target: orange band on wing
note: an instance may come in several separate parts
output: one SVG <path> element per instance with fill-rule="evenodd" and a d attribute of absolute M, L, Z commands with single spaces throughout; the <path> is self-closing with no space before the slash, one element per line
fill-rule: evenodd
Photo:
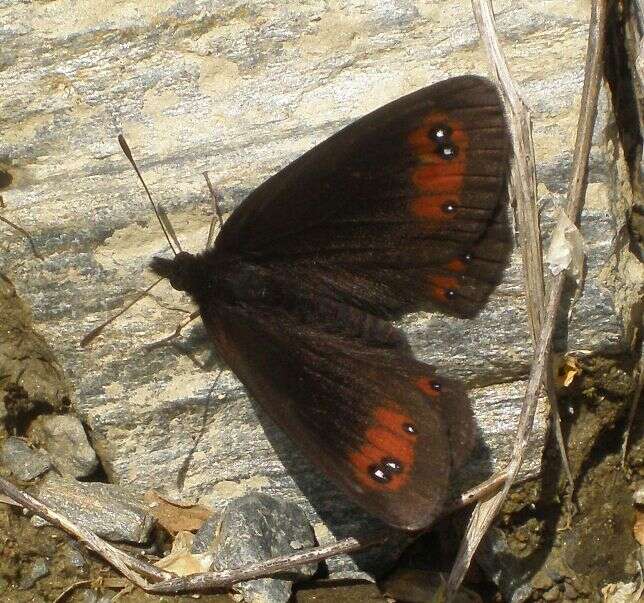
<path fill-rule="evenodd" d="M 462 123 L 450 119 L 446 113 L 432 113 L 422 121 L 422 125 L 408 135 L 407 140 L 412 152 L 418 163 L 411 171 L 410 178 L 415 188 L 421 194 L 411 200 L 410 210 L 416 216 L 422 219 L 430 226 L 434 225 L 438 226 L 441 222 L 452 219 L 456 215 L 464 182 L 468 158 L 469 140 Z M 444 141 L 432 139 L 432 131 L 444 129 Z M 440 151 L 446 148 L 456 153 L 450 158 Z"/>
<path fill-rule="evenodd" d="M 359 483 L 366 488 L 387 491 L 397 491 L 409 481 L 415 458 L 414 446 L 416 435 L 410 417 L 404 413 L 397 404 L 392 402 L 387 405 L 377 407 L 372 414 L 370 424 L 364 434 L 365 441 L 358 450 L 350 454 L 349 459 Z"/>
<path fill-rule="evenodd" d="M 454 203 L 454 195 L 450 193 L 445 194 L 423 195 L 412 200 L 411 205 L 411 211 L 417 216 L 424 219 L 429 220 L 429 222 L 439 222 L 452 219 L 456 212 L 450 212 L 445 209 L 448 205 Z"/>
<path fill-rule="evenodd" d="M 440 387 L 435 389 L 435 382 L 425 376 L 419 378 L 416 382 L 417 387 L 426 395 L 433 398 L 440 396 Z"/>

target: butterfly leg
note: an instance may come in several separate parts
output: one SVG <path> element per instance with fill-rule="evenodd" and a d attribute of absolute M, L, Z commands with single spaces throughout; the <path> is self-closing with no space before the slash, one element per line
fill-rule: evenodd
<path fill-rule="evenodd" d="M 201 314 L 198 310 L 193 312 L 185 319 L 180 322 L 175 329 L 173 333 L 161 339 L 151 343 L 145 345 L 146 351 L 151 351 L 158 348 L 166 345 L 176 339 L 180 334 L 183 329 L 191 322 L 197 318 Z"/>

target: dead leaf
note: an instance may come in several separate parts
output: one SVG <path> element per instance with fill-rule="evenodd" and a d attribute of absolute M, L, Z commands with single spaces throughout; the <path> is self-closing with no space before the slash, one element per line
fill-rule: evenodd
<path fill-rule="evenodd" d="M 558 220 L 551 237 L 550 245 L 545 258 L 551 273 L 555 276 L 564 271 L 579 284 L 583 273 L 584 258 L 586 250 L 586 244 L 578 228 L 568 217 L 564 211 L 559 210 Z"/>
<path fill-rule="evenodd" d="M 601 589 L 604 603 L 633 603 L 640 600 L 642 593 L 642 586 L 638 587 L 637 583 L 633 582 L 631 583 L 616 583 L 607 585 Z"/>
<path fill-rule="evenodd" d="M 144 499 L 148 506 L 149 513 L 154 516 L 158 523 L 170 533 L 174 535 L 182 531 L 195 531 L 199 529 L 206 519 L 210 517 L 213 513 L 212 509 L 196 504 L 177 503 L 173 501 L 168 500 L 154 491 L 150 491 L 145 494 Z"/>
<path fill-rule="evenodd" d="M 185 576 L 208 571 L 212 563 L 213 557 L 212 553 L 206 553 L 196 554 L 191 552 L 194 535 L 186 530 L 178 533 L 173 543 L 172 550 L 168 555 L 155 563 L 156 566 L 171 572 L 179 576 Z"/>
<path fill-rule="evenodd" d="M 560 387 L 569 387 L 574 380 L 578 375 L 582 374 L 583 370 L 578 361 L 574 356 L 565 356 L 562 361 L 557 372 L 557 385 Z"/>

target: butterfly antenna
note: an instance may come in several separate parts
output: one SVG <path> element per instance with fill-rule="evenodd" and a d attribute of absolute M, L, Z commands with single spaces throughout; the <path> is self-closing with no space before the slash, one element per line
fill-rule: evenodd
<path fill-rule="evenodd" d="M 221 193 L 216 192 L 209 178 L 207 171 L 206 170 L 203 174 L 210 192 L 211 197 L 218 220 L 220 228 L 223 226 L 223 218 L 219 202 L 221 198 Z M 212 245 L 214 237 L 215 227 L 214 218 L 211 222 L 206 245 L 206 249 L 209 249 Z"/>
<path fill-rule="evenodd" d="M 153 209 L 170 247 L 175 255 L 182 251 L 181 247 L 174 233 L 174 230 L 169 231 L 166 225 L 169 222 L 166 215 L 166 224 L 164 221 L 159 210 L 153 200 L 145 181 L 144 181 L 136 163 L 133 158 L 131 151 L 125 139 L 122 134 L 118 134 L 118 140 L 122 150 L 127 158 L 130 162 L 144 188 Z M 170 232 L 172 232 L 176 244 L 176 248 L 171 239 Z"/>
<path fill-rule="evenodd" d="M 163 281 L 165 277 L 161 277 L 137 296 L 134 300 L 127 304 L 115 314 L 99 325 L 83 337 L 80 343 L 81 347 L 85 347 L 91 343 L 106 327 L 123 314 L 130 308 L 149 293 L 151 289 Z"/>
<path fill-rule="evenodd" d="M 181 246 L 177 237 L 176 233 L 166 212 L 163 207 L 159 206 L 158 210 L 159 212 L 159 217 L 168 233 L 179 250 L 181 250 Z"/>

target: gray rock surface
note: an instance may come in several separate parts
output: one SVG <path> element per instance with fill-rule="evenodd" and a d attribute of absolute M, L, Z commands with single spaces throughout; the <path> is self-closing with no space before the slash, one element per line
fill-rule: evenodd
<path fill-rule="evenodd" d="M 38 477 L 44 473 L 52 466 L 51 462 L 46 453 L 41 450 L 31 448 L 23 439 L 11 436 L 6 439 L 2 444 L 0 450 L 0 461 L 19 481 L 29 481 Z"/>
<path fill-rule="evenodd" d="M 79 525 L 93 531 L 100 536 L 113 541 L 121 541 L 142 544 L 148 541 L 154 522 L 153 518 L 147 513 L 139 500 L 129 492 L 115 485 L 96 482 L 80 482 L 67 478 L 63 478 L 50 474 L 37 486 L 36 495 L 47 506 L 69 518 Z"/>
<path fill-rule="evenodd" d="M 214 545 L 222 518 L 221 514 L 211 514 L 204 522 L 194 535 L 191 552 L 195 554 L 201 554 L 210 551 Z"/>
<path fill-rule="evenodd" d="M 214 551 L 213 569 L 219 570 L 235 568 L 274 557 L 293 553 L 315 545 L 313 530 L 305 514 L 297 505 L 265 494 L 250 494 L 231 501 L 223 513 L 217 537 L 210 548 Z M 244 582 L 235 586 L 235 590 L 239 591 L 247 603 L 286 603 L 291 597 L 292 580 L 267 578 Z M 312 577 L 318 567 L 316 563 L 295 568 L 293 579 L 303 579 Z"/>
<path fill-rule="evenodd" d="M 47 451 L 52 462 L 60 473 L 77 479 L 90 476 L 98 467 L 98 459 L 88 440 L 82 424 L 75 415 L 43 415 L 36 418 L 32 423 L 28 432 L 31 440 L 35 442 Z"/>
<path fill-rule="evenodd" d="M 60 3 L 31 4 L 7 3 L 0 8 L 1 109 L 6 118 L 0 126 L 0 165 L 13 179 L 3 193 L 6 216 L 30 230 L 46 261 L 36 261 L 22 239 L 2 226 L 2 270 L 11 276 L 75 385 L 75 403 L 110 479 L 144 491 L 155 486 L 223 509 L 230 499 L 257 490 L 298 502 L 306 511 L 322 544 L 340 536 L 381 532 L 385 527 L 357 511 L 314 470 L 250 400 L 230 371 L 224 370 L 212 386 L 221 364 L 212 355 L 199 322 L 184 331 L 182 345 L 200 360 L 211 360 L 212 371 L 204 371 L 172 346 L 146 352 L 144 344 L 168 334 L 190 308 L 187 299 L 163 284 L 111 326 L 87 352 L 79 348 L 80 338 L 154 280 L 147 267 L 151 255 L 168 251 L 137 181 L 115 141 L 122 129 L 156 198 L 165 207 L 186 250 L 202 249 L 212 211 L 201 172 L 206 170 L 225 196 L 224 210 L 231 211 L 247 193 L 282 166 L 351 121 L 392 99 L 441 79 L 465 73 L 486 73 L 487 67 L 468 1 L 325 2 L 182 2 L 171 0 L 162 4 L 97 4 L 82 0 L 73 12 Z M 401 322 L 418 357 L 467 383 L 481 431 L 477 458 L 462 480 L 454 481 L 454 492 L 486 476 L 507 459 L 533 350 L 527 328 L 519 255 L 516 251 L 503 283 L 479 317 L 468 321 L 424 313 L 408 316 Z M 562 204 L 569 175 L 583 74 L 589 11 L 588 3 L 495 1 L 500 35 L 517 81 L 533 111 L 540 200 L 546 239 L 554 207 Z M 621 192 L 608 96 L 603 94 L 592 154 L 587 201 L 581 229 L 588 245 L 586 284 L 566 327 L 558 330 L 557 349 L 594 354 L 617 353 L 628 349 L 632 339 L 633 280 L 640 274 L 622 234 L 628 209 Z M 523 473 L 538 473 L 545 432 L 546 409 L 541 407 Z M 332 570 L 351 567 L 344 561 L 331 562 Z"/>

